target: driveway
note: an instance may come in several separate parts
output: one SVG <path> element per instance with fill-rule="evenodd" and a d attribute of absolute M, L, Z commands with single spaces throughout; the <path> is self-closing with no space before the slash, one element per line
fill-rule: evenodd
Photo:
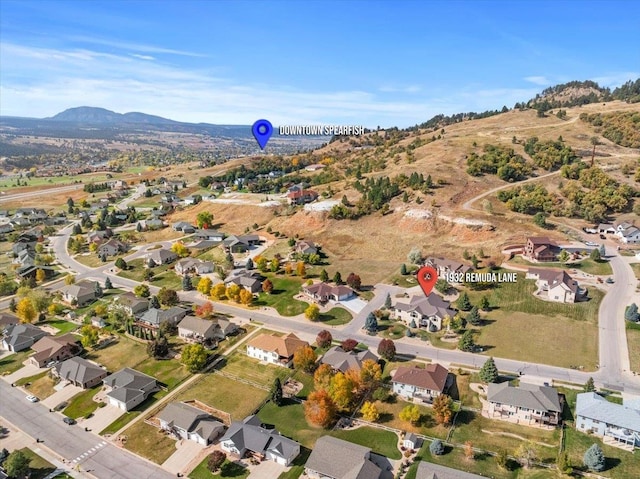
<path fill-rule="evenodd" d="M 64 401 L 67 401 L 77 394 L 83 391 L 83 389 L 77 386 L 67 384 L 51 396 L 42 401 L 43 405 L 51 409 L 56 407 L 56 406 Z"/>
<path fill-rule="evenodd" d="M 27 365 L 18 370 L 11 374 L 3 377 L 4 380 L 11 384 L 12 383 L 20 379 L 29 377 L 40 373 L 44 371 L 44 370 L 28 363 Z"/>
<path fill-rule="evenodd" d="M 250 473 L 247 479 L 271 479 L 279 477 L 287 468 L 287 467 L 278 464 L 273 461 L 265 460 L 258 465 L 250 467 Z"/>
<path fill-rule="evenodd" d="M 174 474 L 183 473 L 186 468 L 193 459 L 200 454 L 200 453 L 205 447 L 193 441 L 183 439 L 176 442 L 176 452 L 171 455 L 162 465 L 162 468 Z"/>
<path fill-rule="evenodd" d="M 342 306 L 347 309 L 351 311 L 352 313 L 357 314 L 361 312 L 365 308 L 368 303 L 365 301 L 357 297 L 354 298 L 343 300 L 335 304 Z"/>
<path fill-rule="evenodd" d="M 87 428 L 97 434 L 98 434 L 122 415 L 126 412 L 117 407 L 107 404 L 106 406 L 96 409 L 92 417 L 88 419 L 79 421 L 80 425 Z"/>

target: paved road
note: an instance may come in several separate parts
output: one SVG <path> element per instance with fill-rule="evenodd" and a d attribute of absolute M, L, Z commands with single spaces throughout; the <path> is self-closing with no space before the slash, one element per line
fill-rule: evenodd
<path fill-rule="evenodd" d="M 62 192 L 68 191 L 72 191 L 84 188 L 84 184 L 74 184 L 74 185 L 54 187 L 49 187 L 44 186 L 34 191 L 5 195 L 0 195 L 0 203 L 5 202 L 12 202 L 17 200 L 24 199 L 32 197 L 40 197 L 44 194 L 52 193 L 55 194 Z"/>
<path fill-rule="evenodd" d="M 48 412 L 47 408 L 38 403 L 34 404 L 26 401 L 24 394 L 20 389 L 12 387 L 4 381 L 0 381 L 0 416 L 8 418 L 13 424 L 32 437 L 44 440 L 44 445 L 69 463 L 75 459 L 85 455 L 79 462 L 81 469 L 101 479 L 142 479 L 169 478 L 176 477 L 153 464 L 113 445 L 78 426 L 69 426 L 63 423 L 60 414 Z"/>

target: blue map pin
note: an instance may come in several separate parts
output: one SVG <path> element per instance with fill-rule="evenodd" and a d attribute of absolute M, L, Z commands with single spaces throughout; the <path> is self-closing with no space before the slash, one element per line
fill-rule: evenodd
<path fill-rule="evenodd" d="M 273 126 L 269 121 L 264 119 L 260 119 L 253 124 L 252 128 L 252 132 L 261 149 L 265 150 L 264 149 L 267 143 L 272 135 L 273 131 Z"/>

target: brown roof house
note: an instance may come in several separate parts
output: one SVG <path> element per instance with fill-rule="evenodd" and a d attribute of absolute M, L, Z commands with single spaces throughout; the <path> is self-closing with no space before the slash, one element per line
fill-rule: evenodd
<path fill-rule="evenodd" d="M 94 302 L 97 298 L 96 282 L 87 280 L 83 280 L 75 284 L 66 285 L 60 290 L 62 294 L 62 299 L 69 304 L 74 304 L 80 307 Z"/>
<path fill-rule="evenodd" d="M 83 350 L 79 340 L 74 334 L 67 334 L 60 336 L 45 336 L 33 344 L 31 348 L 36 352 L 28 358 L 28 362 L 33 365 L 40 368 L 44 367 L 52 362 L 59 361 L 63 361 L 79 354 Z"/>
<path fill-rule="evenodd" d="M 411 400 L 415 402 L 422 402 L 431 403 L 435 397 L 443 393 L 451 385 L 448 381 L 449 375 L 448 370 L 441 365 L 436 363 L 430 363 L 425 368 L 413 367 L 399 367 L 393 376 L 392 380 L 393 392 L 397 394 L 406 400 Z"/>
<path fill-rule="evenodd" d="M 251 340 L 247 346 L 247 356 L 273 364 L 286 367 L 290 367 L 292 363 L 294 353 L 299 349 L 309 345 L 307 342 L 302 340 L 292 333 L 285 336 L 281 336 L 262 334 Z"/>
<path fill-rule="evenodd" d="M 584 295 L 584 291 L 580 288 L 578 284 L 566 271 L 562 270 L 535 268 L 529 268 L 525 278 L 536 280 L 536 285 L 538 289 L 535 294 L 544 299 L 551 301 L 565 303 L 573 303 L 580 300 Z"/>
<path fill-rule="evenodd" d="M 460 279 L 463 279 L 465 274 L 472 271 L 472 267 L 469 265 L 445 258 L 439 257 L 430 257 L 426 259 L 425 264 L 429 265 L 437 269 L 438 277 L 445 279 L 450 283 L 458 284 Z"/>
<path fill-rule="evenodd" d="M 209 320 L 200 318 L 193 316 L 187 316 L 178 323 L 178 336 L 186 341 L 203 343 L 205 342 L 214 343 L 225 338 L 229 334 L 233 333 L 237 330 L 237 326 L 229 321 L 224 319 L 217 319 Z"/>
<path fill-rule="evenodd" d="M 555 261 L 558 250 L 559 250 L 558 245 L 547 237 L 528 237 L 523 252 L 523 256 L 531 261 L 546 262 Z"/>
<path fill-rule="evenodd" d="M 334 301 L 336 302 L 349 299 L 355 295 L 354 291 L 350 287 L 343 285 L 335 286 L 322 282 L 311 285 L 304 285 L 302 288 L 302 293 L 314 301 L 321 303 L 325 303 L 329 301 Z"/>
<path fill-rule="evenodd" d="M 287 200 L 290 205 L 300 205 L 308 203 L 315 201 L 318 197 L 318 193 L 313 190 L 303 189 L 305 190 L 300 190 L 290 191 L 287 195 Z"/>

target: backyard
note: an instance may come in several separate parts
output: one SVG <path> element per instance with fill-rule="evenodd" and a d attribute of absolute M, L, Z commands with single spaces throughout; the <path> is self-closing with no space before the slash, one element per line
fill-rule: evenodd
<path fill-rule="evenodd" d="M 118 336 L 117 340 L 103 348 L 89 351 L 86 356 L 86 358 L 104 366 L 112 373 L 117 371 L 125 367 L 133 367 L 148 359 L 145 345 L 123 336 Z"/>
<path fill-rule="evenodd" d="M 264 274 L 273 284 L 273 290 L 270 294 L 260 293 L 258 300 L 254 302 L 255 305 L 272 307 L 276 309 L 278 313 L 284 316 L 295 316 L 304 313 L 304 310 L 308 307 L 308 303 L 294 299 L 294 297 L 300 293 L 300 289 L 303 282 L 300 278 L 294 277 L 282 277 L 270 273 Z"/>
<path fill-rule="evenodd" d="M 54 471 L 56 467 L 40 456 L 35 452 L 28 448 L 23 448 L 19 450 L 29 459 L 29 479 L 42 479 L 46 477 Z"/>
<path fill-rule="evenodd" d="M 33 351 L 30 349 L 11 354 L 0 359 L 0 375 L 7 375 L 12 373 L 23 367 L 23 363 Z"/>
<path fill-rule="evenodd" d="M 58 331 L 57 335 L 65 334 L 76 330 L 79 326 L 79 325 L 71 322 L 59 319 L 52 319 L 46 321 L 42 323 L 38 323 L 38 325 L 45 325 L 50 326 L 57 329 Z"/>
<path fill-rule="evenodd" d="M 255 359 L 249 357 L 240 349 L 238 349 L 223 359 L 224 365 L 221 370 L 225 373 L 248 380 L 255 383 L 270 387 L 276 377 L 278 377 L 283 381 L 293 373 L 291 369 L 269 364 L 265 364 Z"/>

